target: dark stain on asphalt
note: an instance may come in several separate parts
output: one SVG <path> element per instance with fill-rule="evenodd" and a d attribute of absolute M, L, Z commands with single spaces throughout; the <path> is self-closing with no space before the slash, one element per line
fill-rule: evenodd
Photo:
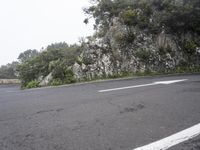
<path fill-rule="evenodd" d="M 58 112 L 65 110 L 62 108 L 60 108 L 55 110 Z"/>
<path fill-rule="evenodd" d="M 42 111 L 38 111 L 37 114 L 45 113 L 55 111 L 53 110 L 40 110 Z"/>
<path fill-rule="evenodd" d="M 51 109 L 47 110 L 43 110 L 39 111 L 35 114 L 40 114 L 44 113 L 53 112 L 54 111 L 59 112 L 65 110 L 63 108 L 59 108 L 55 110 Z"/>
<path fill-rule="evenodd" d="M 141 104 L 137 104 L 139 105 L 133 105 L 129 107 L 125 107 L 121 112 L 120 110 L 121 115 L 123 113 L 127 113 L 132 112 L 132 113 L 136 112 L 145 108 L 145 105 Z"/>

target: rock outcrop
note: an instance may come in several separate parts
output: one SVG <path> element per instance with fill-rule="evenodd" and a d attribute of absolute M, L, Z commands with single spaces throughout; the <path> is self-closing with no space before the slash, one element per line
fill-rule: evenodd
<path fill-rule="evenodd" d="M 39 86 L 47 86 L 53 78 L 52 75 L 52 73 L 51 73 L 44 78 L 40 80 Z"/>
<path fill-rule="evenodd" d="M 180 38 L 170 34 L 166 34 L 164 28 L 160 33 L 156 34 L 149 34 L 148 32 L 142 31 L 136 28 L 132 29 L 134 34 L 134 39 L 129 43 L 125 43 L 123 39 L 130 35 L 128 34 L 125 26 L 120 24 L 116 18 L 115 19 L 113 24 L 110 28 L 105 37 L 101 39 L 87 43 L 82 54 L 81 55 L 81 59 L 86 61 L 81 61 L 81 63 L 75 63 L 73 66 L 73 71 L 75 75 L 76 79 L 80 80 L 85 79 L 90 79 L 101 76 L 107 76 L 116 74 L 120 74 L 124 72 L 143 72 L 147 70 L 150 71 L 166 71 L 171 70 L 175 68 L 183 62 L 187 61 L 185 58 L 184 53 L 179 44 Z M 188 39 L 191 35 L 189 33 L 184 36 L 182 40 Z M 198 47 L 196 52 L 199 53 Z"/>

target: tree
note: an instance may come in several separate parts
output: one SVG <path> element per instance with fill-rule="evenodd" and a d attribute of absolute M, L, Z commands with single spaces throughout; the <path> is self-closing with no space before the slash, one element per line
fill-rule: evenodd
<path fill-rule="evenodd" d="M 22 87 L 25 87 L 29 85 L 29 83 L 39 83 L 35 81 L 37 81 L 42 79 L 51 73 L 52 73 L 53 77 L 53 81 L 59 81 L 63 83 L 69 83 L 74 82 L 73 74 L 72 73 L 68 67 L 73 65 L 77 59 L 81 52 L 81 46 L 75 44 L 73 45 L 68 45 L 68 44 L 64 42 L 59 42 L 61 43 L 55 43 L 48 46 L 47 46 L 46 50 L 43 51 L 39 53 L 34 53 L 37 51 L 25 51 L 24 53 L 20 54 L 21 58 L 20 65 L 18 66 L 19 76 L 22 82 Z"/>
<path fill-rule="evenodd" d="M 87 16 L 89 16 L 83 21 L 87 24 L 90 18 L 94 18 L 95 22 L 95 26 L 94 24 L 95 29 L 101 31 L 102 33 L 104 33 L 99 35 L 104 36 L 106 32 L 109 28 L 109 27 L 112 22 L 113 18 L 118 17 L 121 12 L 129 6 L 131 6 L 133 5 L 132 0 L 93 0 L 92 3 L 93 5 L 88 8 L 85 8 L 84 11 Z"/>
<path fill-rule="evenodd" d="M 21 53 L 20 54 L 18 57 L 18 58 L 20 62 L 24 62 L 33 57 L 37 56 L 39 53 L 38 51 L 34 49 L 35 50 L 28 49 L 30 50 L 27 50 Z"/>
<path fill-rule="evenodd" d="M 17 71 L 16 67 L 17 69 L 18 64 L 19 63 L 15 61 L 6 65 L 1 66 L 0 69 L 0 79 L 13 79 L 17 78 L 18 74 Z"/>

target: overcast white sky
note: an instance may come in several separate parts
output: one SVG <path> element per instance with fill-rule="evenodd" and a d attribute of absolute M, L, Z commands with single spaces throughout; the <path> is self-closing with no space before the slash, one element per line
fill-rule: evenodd
<path fill-rule="evenodd" d="M 93 28 L 92 24 L 86 25 L 83 22 L 85 16 L 82 10 L 82 8 L 89 5 L 88 0 L 0 0 L 0 66 L 11 62 L 17 60 L 18 54 L 28 49 L 35 49 L 39 50 L 44 47 L 52 43 L 64 41 L 71 44 L 78 42 L 78 38 L 87 36 L 93 34 Z"/>

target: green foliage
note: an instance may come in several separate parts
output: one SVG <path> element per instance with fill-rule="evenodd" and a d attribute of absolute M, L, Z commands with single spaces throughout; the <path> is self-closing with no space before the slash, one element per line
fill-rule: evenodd
<path fill-rule="evenodd" d="M 21 62 L 25 62 L 25 61 L 38 55 L 40 53 L 38 51 L 34 49 L 35 50 L 28 49 L 30 50 L 27 50 L 21 53 L 20 54 L 18 57 L 18 58 Z"/>
<path fill-rule="evenodd" d="M 64 83 L 66 84 L 75 83 L 76 81 L 76 79 L 75 78 L 72 70 L 66 70 L 65 72 L 65 76 Z"/>
<path fill-rule="evenodd" d="M 136 51 L 135 49 L 135 54 L 142 62 L 147 63 L 149 62 L 150 57 L 151 53 L 150 50 L 144 49 L 137 49 Z"/>
<path fill-rule="evenodd" d="M 168 2 L 165 8 L 163 4 L 163 13 L 162 15 L 164 16 L 162 20 L 161 18 L 161 22 L 168 28 L 170 32 L 179 34 L 182 33 L 193 32 L 199 34 L 200 34 L 200 29 L 199 25 L 200 21 L 200 1 L 198 0 L 191 0 L 185 1 L 179 0 L 180 3 L 172 1 L 166 0 L 165 4 L 167 2 Z"/>
<path fill-rule="evenodd" d="M 18 74 L 17 75 L 17 70 L 18 62 L 15 62 L 15 61 L 11 63 L 6 65 L 2 65 L 0 68 L 0 79 L 16 79 Z"/>
<path fill-rule="evenodd" d="M 192 40 L 186 40 L 183 45 L 184 47 L 183 48 L 186 53 L 190 55 L 194 55 L 196 51 L 197 44 Z"/>
<path fill-rule="evenodd" d="M 200 21 L 200 1 L 198 0 L 150 0 L 152 1 L 146 0 L 141 1 L 137 0 L 93 0 L 93 5 L 88 8 L 85 8 L 84 11 L 88 16 L 86 24 L 90 18 L 95 18 L 95 28 L 99 31 L 101 36 L 104 36 L 108 29 L 114 17 L 119 17 L 124 24 L 128 26 L 137 26 L 141 29 L 148 29 L 149 33 L 151 31 L 155 33 L 161 30 L 163 25 L 167 31 L 174 34 L 178 34 L 188 32 L 192 32 L 200 34 L 200 25 L 199 27 Z M 151 23 L 149 20 L 151 17 L 153 20 Z"/>
<path fill-rule="evenodd" d="M 126 77 L 134 75 L 133 74 L 133 72 L 129 71 L 122 71 L 121 74 L 122 77 Z"/>
<path fill-rule="evenodd" d="M 107 42 L 105 42 L 108 49 L 112 49 L 111 41 L 113 37 L 116 41 L 115 45 L 124 46 L 133 44 L 138 34 L 143 33 L 146 35 L 151 35 L 153 38 L 163 31 L 170 34 L 175 35 L 175 37 L 180 37 L 186 33 L 190 33 L 191 35 L 200 36 L 200 0 L 131 0 L 91 0 L 92 4 L 90 7 L 83 9 L 87 17 L 84 21 L 87 25 L 89 23 L 89 19 L 93 18 L 95 21 L 94 27 L 96 31 L 94 38 L 104 37 L 108 32 L 111 27 L 115 27 L 115 21 L 119 21 L 119 24 L 124 28 L 115 32 L 114 37 L 105 36 L 107 38 L 101 38 Z M 40 52 L 36 50 L 28 50 L 20 54 L 18 58 L 21 64 L 17 68 L 23 87 L 37 85 L 35 82 L 42 78 L 46 77 L 50 73 L 52 73 L 53 78 L 50 85 L 56 85 L 72 83 L 76 82 L 71 67 L 74 63 L 89 65 L 94 63 L 94 60 L 86 56 L 79 58 L 80 55 L 83 50 L 84 45 L 69 45 L 66 42 L 56 43 L 50 45 L 44 50 Z M 183 42 L 181 38 L 178 42 L 182 44 L 178 45 L 183 49 L 185 57 L 189 57 L 183 59 L 183 64 L 189 64 L 191 61 L 191 66 L 195 59 L 195 51 L 199 43 L 198 40 L 194 41 L 191 39 Z M 134 51 L 135 55 L 144 65 L 147 72 L 140 73 L 143 75 L 148 74 L 153 74 L 149 69 L 150 64 L 154 62 L 155 57 L 153 52 L 147 49 L 139 48 Z M 15 74 L 15 69 L 4 66 L 0 68 L 0 78 L 3 77 Z M 169 47 L 165 48 L 161 47 L 156 55 L 163 57 L 168 53 L 172 55 L 172 51 Z M 125 76 L 129 76 L 133 72 L 125 71 L 109 76 L 112 78 Z M 158 67 L 163 64 L 165 62 L 158 64 Z M 116 59 L 119 55 L 115 55 Z"/>
<path fill-rule="evenodd" d="M 64 84 L 63 83 L 61 79 L 53 79 L 50 84 L 52 86 L 56 86 Z"/>
<path fill-rule="evenodd" d="M 84 11 L 87 16 L 88 16 L 84 22 L 87 23 L 90 18 L 94 18 L 95 22 L 95 24 L 94 26 L 96 30 L 97 28 L 100 33 L 99 36 L 101 36 L 101 37 L 105 35 L 107 30 L 109 29 L 109 26 L 111 22 L 114 17 L 118 17 L 120 13 L 124 10 L 128 8 L 128 6 L 132 6 L 133 4 L 132 0 L 93 0 L 93 5 L 88 8 L 85 8 Z"/>
<path fill-rule="evenodd" d="M 55 86 L 64 84 L 68 84 L 75 83 L 76 81 L 75 77 L 74 79 L 74 75 L 72 71 L 73 70 L 65 69 L 67 70 L 63 70 L 61 73 L 62 73 L 62 76 L 58 75 L 59 73 L 57 72 L 53 72 L 57 74 L 53 74 L 53 79 L 50 84 L 50 85 Z"/>
<path fill-rule="evenodd" d="M 200 66 L 191 66 L 193 67 L 189 66 L 183 66 L 179 67 L 175 68 L 176 69 L 172 72 L 177 73 L 199 73 L 200 71 Z"/>
<path fill-rule="evenodd" d="M 76 82 L 75 77 L 74 79 L 74 75 L 72 71 L 72 70 L 69 69 L 64 66 L 60 65 L 59 65 L 57 66 L 56 66 L 52 72 L 53 79 L 57 79 L 61 80 L 63 84 L 67 84 Z"/>
<path fill-rule="evenodd" d="M 26 86 L 27 84 L 28 83 L 34 80 L 38 80 L 39 78 L 47 76 L 51 72 L 53 76 L 53 79 L 57 79 L 61 80 L 63 84 L 68 83 L 72 83 L 76 81 L 74 79 L 68 70 L 68 67 L 74 64 L 81 52 L 81 46 L 77 45 L 69 45 L 63 42 L 61 43 L 57 43 L 49 45 L 45 50 L 37 54 L 37 56 L 31 57 L 25 60 L 26 61 L 21 61 L 20 65 L 18 67 L 19 76 L 21 80 L 22 84 L 22 87 Z"/>
<path fill-rule="evenodd" d="M 83 63 L 83 58 L 79 56 L 78 58 L 77 56 L 76 62 L 80 65 L 84 64 Z"/>
<path fill-rule="evenodd" d="M 137 23 L 137 11 L 132 9 L 127 9 L 129 10 L 125 10 L 122 14 L 122 17 L 121 18 L 123 21 L 125 25 L 130 26 L 135 26 Z"/>
<path fill-rule="evenodd" d="M 63 80 L 65 77 L 65 70 L 67 69 L 65 65 L 64 66 L 60 60 L 57 61 L 54 61 L 50 62 L 55 64 L 51 64 L 50 70 L 52 70 L 52 75 L 54 79 L 59 79 Z"/>
<path fill-rule="evenodd" d="M 31 88 L 35 88 L 39 87 L 39 82 L 37 80 L 33 80 L 29 82 L 25 85 L 27 86 L 21 87 L 27 89 Z"/>

